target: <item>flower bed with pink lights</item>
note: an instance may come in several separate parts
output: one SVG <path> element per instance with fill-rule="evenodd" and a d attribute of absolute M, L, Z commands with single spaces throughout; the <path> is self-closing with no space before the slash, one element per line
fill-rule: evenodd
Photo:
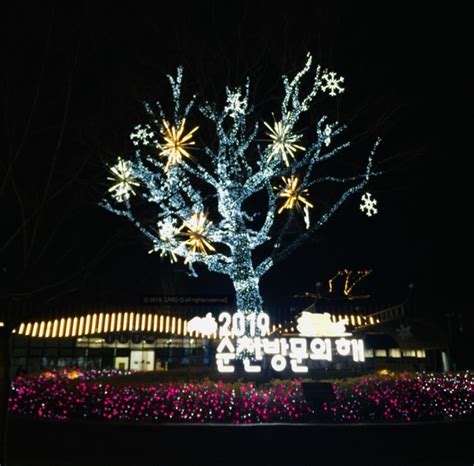
<path fill-rule="evenodd" d="M 95 371 L 64 370 L 47 372 L 34 376 L 18 376 L 12 384 L 12 392 L 9 402 L 9 409 L 13 414 L 60 420 L 84 418 L 93 419 L 160 422 L 226 422 L 230 423 L 289 422 L 306 420 L 312 413 L 310 405 L 305 401 L 300 383 L 296 381 L 267 387 L 257 387 L 251 383 L 228 384 L 219 382 L 181 383 L 162 383 L 156 386 L 132 385 L 124 386 L 107 383 L 107 378 L 124 374 L 117 371 Z"/>
<path fill-rule="evenodd" d="M 213 422 L 232 423 L 297 422 L 319 419 L 329 422 L 406 422 L 451 419 L 474 416 L 474 376 L 473 372 L 438 374 L 390 373 L 384 370 L 377 374 L 358 378 L 332 381 L 334 400 L 324 403 L 322 412 L 313 413 L 311 405 L 306 401 L 300 381 L 275 381 L 271 385 L 257 386 L 252 383 L 227 383 L 206 381 L 194 383 L 163 382 L 152 385 L 125 383 L 124 376 L 131 374 L 117 371 L 97 370 L 85 371 L 77 369 L 44 372 L 39 375 L 18 376 L 13 383 L 9 407 L 12 414 L 60 420 L 75 419 L 93 419 L 129 421 L 166 422 Z M 112 379 L 121 375 L 119 384 Z"/>
<path fill-rule="evenodd" d="M 380 374 L 353 379 L 333 381 L 333 388 L 335 400 L 325 404 L 324 409 L 327 416 L 330 420 L 341 422 L 355 422 L 378 421 L 404 422 L 449 419 L 456 419 L 474 415 L 474 373 L 468 371 L 459 373 L 431 374 L 391 373 L 380 370 Z"/>

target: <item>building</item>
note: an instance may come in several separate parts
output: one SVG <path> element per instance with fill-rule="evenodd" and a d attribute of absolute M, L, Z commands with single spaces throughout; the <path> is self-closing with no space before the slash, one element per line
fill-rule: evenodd
<path fill-rule="evenodd" d="M 12 364 L 14 373 L 64 367 L 113 368 L 125 370 L 150 371 L 170 370 L 178 368 L 200 367 L 212 369 L 215 365 L 214 354 L 218 341 L 217 334 L 204 338 L 195 332 L 188 332 L 187 325 L 190 318 L 211 311 L 214 315 L 224 310 L 230 310 L 232 306 L 216 305 L 209 307 L 198 307 L 191 303 L 178 306 L 151 305 L 131 306 L 120 310 L 112 307 L 85 307 L 73 313 L 57 314 L 49 319 L 23 322 L 14 332 L 12 352 Z M 344 375 L 371 371 L 383 368 L 393 370 L 447 370 L 449 362 L 447 343 L 441 331 L 426 321 L 418 320 L 408 312 L 407 306 L 399 305 L 368 314 L 360 313 L 343 313 L 335 306 L 330 318 L 334 323 L 346 318 L 348 330 L 364 341 L 365 359 L 364 363 L 354 363 L 351 359 L 314 362 L 312 369 L 313 375 Z M 273 324 L 270 331 L 274 334 L 284 336 L 296 336 L 295 314 L 293 317 Z M 309 312 L 317 312 L 314 304 L 304 309 Z"/>

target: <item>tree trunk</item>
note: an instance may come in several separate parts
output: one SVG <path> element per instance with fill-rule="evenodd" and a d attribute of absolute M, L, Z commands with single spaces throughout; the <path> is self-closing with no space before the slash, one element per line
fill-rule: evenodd
<path fill-rule="evenodd" d="M 8 400 L 10 388 L 10 337 L 11 333 L 8 327 L 0 327 L 0 465 L 6 464 L 7 417 L 8 413 Z"/>
<path fill-rule="evenodd" d="M 259 277 L 256 275 L 252 260 L 252 252 L 250 248 L 247 231 L 243 225 L 242 232 L 235 234 L 234 241 L 235 246 L 232 248 L 233 268 L 232 278 L 236 296 L 237 310 L 247 315 L 254 313 L 260 313 L 263 309 L 263 303 L 259 289 Z"/>
<path fill-rule="evenodd" d="M 251 275 L 244 278 L 234 279 L 233 283 L 236 294 L 236 298 L 237 310 L 247 315 L 254 313 L 260 313 L 263 309 L 263 302 L 259 290 L 259 279 L 255 275 Z"/>

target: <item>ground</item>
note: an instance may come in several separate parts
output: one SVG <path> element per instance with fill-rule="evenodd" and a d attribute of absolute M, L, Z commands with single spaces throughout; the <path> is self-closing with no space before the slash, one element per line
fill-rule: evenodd
<path fill-rule="evenodd" d="M 116 466 L 185 464 L 194 466 L 203 465 L 259 465 L 282 464 L 294 466 L 305 465 L 423 465 L 471 465 L 473 456 L 472 443 L 474 423 L 470 422 L 399 425 L 359 425 L 289 424 L 244 426 L 216 425 L 137 425 L 124 424 L 106 425 L 100 423 L 76 422 L 62 423 L 38 421 L 15 418 L 10 421 L 9 466 L 46 466 L 112 465 Z"/>
<path fill-rule="evenodd" d="M 298 466 L 314 464 L 325 465 L 456 465 L 472 464 L 473 455 L 474 420 L 472 416 L 454 421 L 443 420 L 416 422 L 321 422 L 321 418 L 310 418 L 303 422 L 281 422 L 248 424 L 208 423 L 130 422 L 115 419 L 111 421 L 95 418 L 56 421 L 27 416 L 10 415 L 8 434 L 8 466 L 54 466 L 111 465 L 118 466 L 149 465 L 162 466 L 174 464 L 235 466 L 276 464 Z M 415 374 L 397 374 L 384 371 L 373 376 L 335 381 L 344 390 L 354 386 L 363 394 L 365 387 L 378 389 L 399 386 L 405 387 Z M 120 390 L 126 385 L 155 385 L 159 382 L 182 380 L 183 373 L 141 373 L 107 378 Z M 471 400 L 470 382 L 472 378 L 471 371 L 464 374 L 456 374 L 457 380 L 468 380 L 468 393 L 463 399 L 465 403 Z M 430 394 L 438 380 L 448 379 L 455 374 L 430 375 Z M 402 391 L 402 397 L 407 398 L 408 406 L 417 407 L 417 398 Z M 456 393 L 448 387 L 437 394 L 450 393 L 450 401 L 457 403 Z M 186 374 L 200 379 L 207 374 L 195 370 Z M 96 378 L 87 382 L 96 385 L 102 383 Z M 396 392 L 390 391 L 390 399 L 395 401 Z M 72 385 L 81 379 L 77 377 L 69 380 Z M 96 404 L 101 409 L 100 398 Z M 50 382 L 55 383 L 49 372 Z M 70 375 L 78 371 L 66 371 Z"/>

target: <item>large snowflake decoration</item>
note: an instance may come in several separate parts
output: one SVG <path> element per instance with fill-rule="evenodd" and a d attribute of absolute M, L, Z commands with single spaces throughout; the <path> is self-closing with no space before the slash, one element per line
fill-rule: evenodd
<path fill-rule="evenodd" d="M 245 114 L 246 108 L 247 108 L 247 104 L 246 100 L 241 98 L 241 92 L 242 91 L 238 90 L 234 92 L 230 92 L 227 88 L 227 105 L 224 109 L 225 112 L 229 112 L 229 115 L 234 119 L 241 115 Z"/>
<path fill-rule="evenodd" d="M 130 161 L 126 161 L 119 157 L 116 165 L 110 168 L 110 172 L 115 176 L 106 178 L 114 183 L 108 190 L 119 203 L 130 198 L 130 194 L 136 194 L 133 188 L 139 186 L 139 184 L 134 175 L 132 165 Z"/>
<path fill-rule="evenodd" d="M 195 253 L 199 253 L 206 254 L 210 251 L 215 251 L 213 245 L 205 238 L 208 234 L 209 230 L 212 225 L 211 221 L 207 220 L 207 215 L 203 212 L 192 213 L 190 220 L 183 220 L 183 224 L 180 228 L 180 230 L 184 230 L 183 234 L 188 238 L 183 243 L 189 247 L 188 254 L 184 262 L 185 264 L 190 261 Z"/>
<path fill-rule="evenodd" d="M 289 164 L 288 156 L 294 157 L 295 152 L 298 150 L 304 150 L 305 147 L 295 144 L 300 138 L 301 136 L 293 134 L 290 127 L 286 124 L 282 122 L 275 122 L 273 128 L 266 122 L 263 124 L 270 130 L 266 134 L 272 139 L 271 148 L 271 152 L 268 158 L 269 161 L 275 156 L 279 155 L 284 161 L 287 167 Z"/>
<path fill-rule="evenodd" d="M 321 88 L 324 92 L 329 91 L 329 96 L 335 96 L 339 93 L 344 92 L 344 88 L 340 85 L 344 82 L 344 77 L 335 77 L 337 76 L 335 72 L 326 72 L 322 75 L 322 79 L 326 81 L 326 84 L 322 85 Z"/>
<path fill-rule="evenodd" d="M 283 204 L 278 211 L 279 215 L 286 209 L 291 209 L 296 207 L 301 211 L 301 204 L 304 204 L 305 208 L 310 208 L 314 207 L 312 203 L 307 200 L 305 196 L 309 194 L 307 189 L 301 189 L 299 179 L 295 175 L 290 177 L 282 177 L 283 185 L 279 187 L 279 197 L 286 198 Z M 305 222 L 309 222 L 309 213 L 305 213 Z"/>
<path fill-rule="evenodd" d="M 130 133 L 130 138 L 133 144 L 137 146 L 141 143 L 145 145 L 156 144 L 157 142 L 155 138 L 155 134 L 151 128 L 147 123 L 146 125 L 138 125 L 134 128 L 134 132 Z"/>
<path fill-rule="evenodd" d="M 163 123 L 164 127 L 163 132 L 165 143 L 161 145 L 163 149 L 160 153 L 160 156 L 166 156 L 168 159 L 164 170 L 167 172 L 170 166 L 181 163 L 183 157 L 191 158 L 191 156 L 187 149 L 191 146 L 195 144 L 195 142 L 192 138 L 193 133 L 199 128 L 197 126 L 183 136 L 185 123 L 186 119 L 183 119 L 179 127 L 171 126 L 163 119 Z"/>
<path fill-rule="evenodd" d="M 360 211 L 365 212 L 367 216 L 371 217 L 373 215 L 377 214 L 378 210 L 375 206 L 377 205 L 377 200 L 371 197 L 372 196 L 370 193 L 366 192 L 361 198 L 362 203 L 360 205 Z"/>
<path fill-rule="evenodd" d="M 177 237 L 179 230 L 176 225 L 177 222 L 176 219 L 171 219 L 167 218 L 167 219 L 159 221 L 157 224 L 159 238 L 161 242 L 166 244 L 169 248 L 162 248 L 158 242 L 155 242 L 153 249 L 148 252 L 150 253 L 159 251 L 161 257 L 166 256 L 168 253 L 170 258 L 171 263 L 177 262 L 177 256 L 175 252 L 179 245 Z"/>

